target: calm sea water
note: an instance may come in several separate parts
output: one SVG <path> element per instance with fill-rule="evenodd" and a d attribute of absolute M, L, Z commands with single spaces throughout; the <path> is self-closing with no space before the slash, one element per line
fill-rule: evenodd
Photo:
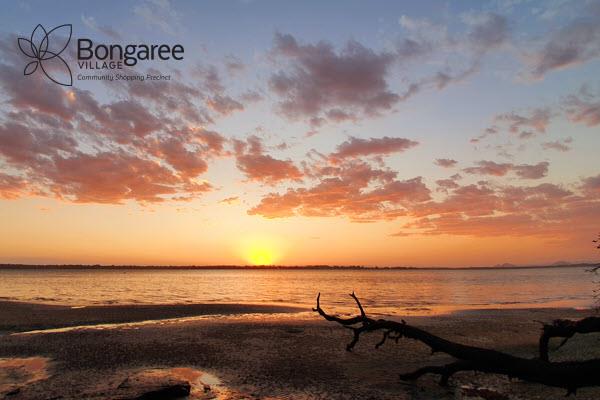
<path fill-rule="evenodd" d="M 590 307 L 593 303 L 593 291 L 596 285 L 594 276 L 583 267 L 566 267 L 562 268 L 487 270 L 351 270 L 342 271 L 320 270 L 121 270 L 21 270 L 0 270 L 0 299 L 79 306 L 97 304 L 230 303 L 262 303 L 289 304 L 309 307 L 313 305 L 317 293 L 322 292 L 322 305 L 348 311 L 353 305 L 348 293 L 355 291 L 371 313 L 396 314 L 426 314 L 471 309 L 494 308 L 559 307 Z"/>

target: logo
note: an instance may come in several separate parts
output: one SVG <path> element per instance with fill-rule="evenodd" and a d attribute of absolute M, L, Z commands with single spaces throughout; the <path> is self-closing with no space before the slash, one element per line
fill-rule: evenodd
<path fill-rule="evenodd" d="M 77 38 L 77 48 L 73 58 L 77 61 L 75 80 L 82 81 L 102 80 L 111 81 L 115 80 L 164 81 L 172 80 L 170 74 L 165 75 L 155 68 L 149 69 L 144 75 L 131 69 L 142 62 L 157 63 L 168 61 L 183 61 L 185 49 L 181 44 L 147 43 L 95 43 L 91 38 Z M 29 38 L 19 37 L 17 41 L 18 47 L 23 54 L 31 60 L 24 66 L 23 76 L 33 75 L 39 68 L 50 81 L 63 86 L 73 86 L 73 73 L 66 61 L 61 56 L 71 41 L 73 32 L 72 24 L 66 24 L 60 25 L 48 31 L 39 23 L 34 29 Z"/>
<path fill-rule="evenodd" d="M 72 33 L 72 24 L 66 24 L 58 26 L 48 31 L 39 23 L 32 32 L 30 39 L 18 37 L 18 46 L 22 53 L 33 60 L 26 65 L 24 69 L 24 76 L 30 75 L 35 73 L 39 67 L 47 78 L 60 85 L 67 86 L 72 86 L 73 82 L 71 69 L 65 61 L 60 55 L 67 47 L 71 39 Z"/>

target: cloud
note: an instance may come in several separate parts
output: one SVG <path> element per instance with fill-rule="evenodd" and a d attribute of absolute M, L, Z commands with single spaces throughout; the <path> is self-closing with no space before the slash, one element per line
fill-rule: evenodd
<path fill-rule="evenodd" d="M 18 176 L 14 176 L 0 172 L 0 199 L 14 199 L 20 197 L 24 195 L 27 189 L 27 182 Z"/>
<path fill-rule="evenodd" d="M 443 158 L 439 158 L 435 160 L 434 164 L 444 168 L 450 168 L 454 167 L 458 163 L 456 160 L 452 159 Z"/>
<path fill-rule="evenodd" d="M 30 178 L 25 189 L 25 179 L 3 181 L 3 193 L 8 189 L 4 187 L 10 183 L 18 189 L 9 192 L 14 196 L 35 193 L 39 195 L 52 196 L 76 202 L 121 203 L 126 200 L 134 200 L 142 202 L 157 202 L 165 200 L 164 195 L 176 195 L 183 192 L 188 196 L 200 194 L 211 189 L 210 184 L 204 182 L 197 184 L 192 178 L 206 171 L 207 163 L 197 155 L 185 150 L 181 143 L 161 143 L 161 158 L 169 164 L 165 164 L 122 151 L 100 152 L 93 154 L 83 153 L 77 149 L 77 142 L 69 136 L 33 129 L 17 124 L 8 123 L 0 128 L 0 156 L 11 166 Z"/>
<path fill-rule="evenodd" d="M 511 163 L 498 163 L 491 161 L 487 161 L 483 160 L 476 163 L 477 166 L 465 168 L 462 170 L 469 174 L 488 175 L 500 177 L 506 175 L 510 172 L 514 172 L 519 177 L 525 179 L 539 179 L 547 175 L 549 164 L 548 162 L 543 162 L 533 165 L 522 164 L 520 165 L 515 165 Z"/>
<path fill-rule="evenodd" d="M 397 173 L 389 169 L 375 168 L 365 161 L 354 158 L 348 158 L 334 164 L 316 162 L 307 166 L 307 177 L 314 181 L 305 187 L 291 188 L 282 193 L 271 193 L 262 198 L 258 205 L 248 210 L 248 215 L 259 215 L 269 218 L 277 218 L 295 216 L 345 216 L 354 221 L 367 222 L 372 220 L 393 219 L 406 213 L 406 208 L 411 204 L 430 200 L 430 191 L 425 185 L 421 177 L 403 180 L 397 179 Z"/>
<path fill-rule="evenodd" d="M 438 185 L 438 189 L 436 190 L 446 192 L 450 189 L 455 189 L 459 187 L 460 185 L 453 179 L 439 179 L 441 180 L 436 180 L 436 184 Z"/>
<path fill-rule="evenodd" d="M 235 56 L 231 55 L 229 55 L 225 57 L 225 66 L 230 75 L 234 75 L 244 70 L 246 66 L 245 65 L 240 59 Z"/>
<path fill-rule="evenodd" d="M 478 136 L 469 141 L 474 144 L 480 143 L 485 138 L 496 135 L 505 130 L 520 139 L 530 139 L 546 132 L 553 118 L 559 115 L 563 115 L 573 123 L 579 123 L 592 128 L 600 124 L 600 97 L 591 91 L 587 85 L 583 85 L 578 91 L 562 99 L 559 105 L 535 108 L 528 111 L 514 111 L 495 115 L 493 119 L 494 124 L 488 127 Z M 562 141 L 546 142 L 541 144 L 544 149 L 554 149 L 560 151 L 567 151 L 572 140 L 569 138 Z"/>
<path fill-rule="evenodd" d="M 259 93 L 257 91 L 249 90 L 241 94 L 240 99 L 245 102 L 248 103 L 254 103 L 263 100 L 263 96 Z"/>
<path fill-rule="evenodd" d="M 594 211 L 600 204 L 597 200 L 588 198 L 584 199 L 567 190 L 553 184 L 544 184 L 531 187 L 500 187 L 487 192 L 480 201 L 488 205 L 488 209 L 478 215 L 470 215 L 465 212 L 466 207 L 462 209 L 448 206 L 445 201 L 438 204 L 437 214 L 418 219 L 405 225 L 404 229 L 416 229 L 420 234 L 435 235 L 462 235 L 483 237 L 488 236 L 540 236 L 556 239 L 586 237 L 596 231 L 600 216 Z M 455 204 L 464 200 L 460 195 L 453 198 Z"/>
<path fill-rule="evenodd" d="M 484 58 L 490 51 L 500 49 L 508 40 L 510 36 L 510 30 L 506 17 L 493 13 L 470 13 L 463 15 L 463 22 L 467 25 L 466 34 L 450 34 L 446 26 L 424 19 L 416 19 L 403 15 L 398 22 L 407 31 L 408 36 L 397 41 L 395 46 L 398 63 L 403 64 L 423 59 L 445 67 L 418 79 L 412 79 L 400 99 L 404 101 L 426 89 L 434 89 L 441 90 L 450 85 L 462 82 L 480 70 Z M 460 54 L 461 62 L 456 63 L 456 54 Z"/>
<path fill-rule="evenodd" d="M 494 124 L 488 127 L 478 136 L 470 140 L 470 143 L 476 144 L 490 136 L 496 135 L 502 131 L 505 130 L 514 135 L 520 139 L 529 139 L 540 134 L 544 134 L 555 114 L 549 107 L 531 109 L 529 112 L 511 112 L 495 115 L 493 119 Z"/>
<path fill-rule="evenodd" d="M 204 66 L 206 65 L 196 65 L 192 72 L 193 75 L 200 78 L 202 87 L 206 90 L 213 94 L 222 94 L 225 89 L 221 76 L 216 66 L 212 65 Z"/>
<path fill-rule="evenodd" d="M 182 176 L 188 178 L 193 178 L 207 171 L 208 169 L 208 164 L 203 158 L 204 155 L 202 151 L 190 151 L 187 144 L 183 139 L 172 137 L 161 141 L 157 144 L 157 154 L 166 161 Z"/>
<path fill-rule="evenodd" d="M 396 43 L 396 51 L 401 63 L 402 62 L 407 62 L 412 60 L 421 58 L 432 53 L 434 49 L 434 45 L 430 42 L 426 41 L 422 41 L 410 38 L 403 38 Z"/>
<path fill-rule="evenodd" d="M 600 55 L 600 11 L 591 8 L 584 17 L 578 18 L 568 24 L 552 34 L 542 47 L 536 52 L 529 56 L 530 69 L 529 74 L 536 79 L 541 79 L 546 74 L 555 70 L 563 69 L 586 62 Z"/>
<path fill-rule="evenodd" d="M 584 87 L 580 90 L 579 94 L 568 96 L 564 103 L 564 107 L 566 108 L 567 117 L 573 122 L 583 124 L 589 127 L 593 127 L 600 124 L 600 97 L 591 93 Z"/>
<path fill-rule="evenodd" d="M 377 160 L 377 168 L 368 153 L 355 157 L 340 158 L 333 163 L 330 156 L 313 151 L 309 155 L 309 162 L 304 163 L 305 177 L 302 185 L 267 194 L 246 213 L 267 218 L 308 217 L 344 217 L 354 222 L 402 220 L 402 229 L 391 236 L 423 235 L 510 236 L 536 236 L 558 238 L 573 238 L 595 232 L 600 219 L 597 210 L 600 205 L 600 175 L 587 178 L 571 190 L 556 184 L 546 183 L 530 186 L 501 185 L 483 181 L 473 184 L 460 185 L 461 176 L 457 174 L 436 181 L 438 196 L 433 197 L 423 178 L 399 179 L 397 172 L 386 167 L 382 160 Z M 512 174 L 522 179 L 540 179 L 548 174 L 549 163 L 525 164 L 500 163 L 481 161 L 475 167 L 465 168 L 465 172 L 501 176 Z"/>
<path fill-rule="evenodd" d="M 264 153 L 264 147 L 259 137 L 253 135 L 248 138 L 246 142 L 234 140 L 234 152 L 238 169 L 244 173 L 250 181 L 260 182 L 271 185 L 286 180 L 298 181 L 302 179 L 304 175 L 294 164 L 291 160 L 282 160 L 276 159 L 269 155 Z"/>
<path fill-rule="evenodd" d="M 470 143 L 475 144 L 479 143 L 480 142 L 484 139 L 490 136 L 498 134 L 499 130 L 500 129 L 496 126 L 490 126 L 485 129 L 482 134 L 474 138 L 470 139 Z"/>
<path fill-rule="evenodd" d="M 200 78 L 200 86 L 209 94 L 206 98 L 206 104 L 208 108 L 223 116 L 227 116 L 235 112 L 244 110 L 244 105 L 239 101 L 227 94 L 221 75 L 215 65 L 196 65 L 193 70 L 193 76 Z M 262 98 L 258 93 L 251 91 L 247 91 L 241 95 L 240 99 L 247 102 L 254 102 L 258 101 Z"/>
<path fill-rule="evenodd" d="M 205 129 L 201 123 L 213 118 L 196 103 L 198 98 L 203 99 L 202 89 L 173 81 L 167 85 L 150 81 L 141 86 L 130 82 L 113 82 L 108 98 L 101 102 L 91 92 L 75 88 L 63 88 L 39 76 L 22 77 L 22 60 L 15 57 L 13 49 L 8 46 L 6 36 L 0 40 L 0 86 L 3 90 L 5 107 L 0 115 L 0 162 L 12 175 L 2 177 L 2 196 L 13 198 L 20 196 L 47 196 L 75 202 L 113 203 L 118 204 L 128 201 L 157 202 L 169 200 L 190 200 L 212 189 L 212 185 L 198 176 L 207 172 L 211 160 L 225 155 L 225 138 L 216 132 Z"/>
<path fill-rule="evenodd" d="M 144 137 L 162 127 L 161 121 L 157 118 L 140 103 L 134 100 L 121 100 L 102 107 L 106 114 L 104 122 L 106 126 L 111 128 L 111 134 L 120 136 L 124 134 L 131 133 L 139 137 Z"/>
<path fill-rule="evenodd" d="M 541 145 L 542 148 L 546 150 L 554 150 L 562 152 L 566 152 L 572 149 L 570 145 L 573 143 L 573 139 L 570 137 L 566 138 L 554 141 L 544 142 Z"/>
<path fill-rule="evenodd" d="M 235 100 L 228 96 L 217 95 L 207 100 L 207 105 L 213 110 L 223 115 L 228 115 L 236 111 L 241 111 L 245 108 L 241 103 Z"/>
<path fill-rule="evenodd" d="M 477 165 L 476 167 L 472 167 L 464 168 L 463 171 L 470 174 L 488 175 L 497 176 L 503 176 L 510 172 L 513 167 L 513 165 L 509 163 L 498 163 L 491 161 L 487 161 L 483 160 L 476 163 Z"/>
<path fill-rule="evenodd" d="M 336 151 L 329 156 L 333 159 L 339 159 L 366 156 L 382 156 L 405 151 L 418 145 L 418 142 L 404 138 L 394 138 L 386 136 L 382 138 L 378 138 L 362 139 L 354 137 L 350 137 L 348 141 L 344 142 L 338 146 Z"/>
<path fill-rule="evenodd" d="M 333 109 L 338 109 L 349 115 L 359 115 L 363 117 L 378 115 L 389 110 L 400 100 L 400 96 L 389 89 L 386 79 L 395 56 L 384 52 L 378 53 L 355 41 L 349 41 L 343 49 L 336 51 L 331 44 L 323 41 L 316 44 L 300 44 L 292 35 L 276 33 L 272 55 L 275 59 L 286 64 L 287 70 L 281 70 L 271 76 L 269 84 L 271 91 L 279 97 L 278 107 L 281 113 L 291 119 L 307 119 L 324 116 Z"/>
<path fill-rule="evenodd" d="M 317 128 L 329 122 L 354 121 L 381 115 L 393 110 L 396 105 L 427 89 L 441 90 L 452 84 L 462 82 L 480 69 L 483 58 L 486 54 L 501 47 L 510 38 L 510 29 L 506 17 L 493 13 L 483 13 L 466 17 L 467 33 L 450 35 L 445 26 L 423 19 L 417 19 L 404 15 L 398 20 L 406 35 L 394 41 L 392 50 L 378 51 L 368 48 L 356 41 L 349 41 L 342 49 L 337 49 L 328 42 L 322 41 L 312 44 L 301 44 L 293 35 L 276 33 L 270 56 L 280 70 L 270 76 L 269 89 L 279 98 L 277 105 L 280 113 L 291 120 L 302 120 L 310 122 L 313 135 Z M 388 80 L 396 65 L 405 66 L 415 61 L 424 59 L 431 65 L 443 65 L 432 72 L 427 68 L 420 68 L 418 72 L 427 71 L 419 78 L 403 77 L 404 87 L 397 90 L 390 88 Z M 458 53 L 460 62 L 456 62 Z"/>
<path fill-rule="evenodd" d="M 421 177 L 407 180 L 397 180 L 395 174 L 376 170 L 364 163 L 354 160 L 342 167 L 329 170 L 321 176 L 315 185 L 304 188 L 291 188 L 282 193 L 270 193 L 247 213 L 251 215 L 260 215 L 267 218 L 279 218 L 295 216 L 314 217 L 344 216 L 355 222 L 364 222 L 408 218 L 399 231 L 391 236 L 423 235 L 510 236 L 537 236 L 557 238 L 570 238 L 584 236 L 595 232 L 600 219 L 597 209 L 600 204 L 600 175 L 584 179 L 579 192 L 574 192 L 559 185 L 545 183 L 533 186 L 493 186 L 485 182 L 461 186 L 457 182 L 459 176 L 436 182 L 448 196 L 439 200 L 433 200 Z"/>
<path fill-rule="evenodd" d="M 230 205 L 239 204 L 240 200 L 238 196 L 232 196 L 234 197 L 230 197 L 220 200 L 219 203 L 220 204 Z"/>
<path fill-rule="evenodd" d="M 549 162 L 541 162 L 534 165 L 528 165 L 524 164 L 520 165 L 514 165 L 513 170 L 516 174 L 518 176 L 523 179 L 538 179 L 542 178 L 546 176 L 548 172 Z"/>
<path fill-rule="evenodd" d="M 589 196 L 585 197 L 553 184 L 546 183 L 535 186 L 505 186 L 491 187 L 485 184 L 464 186 L 454 189 L 447 198 L 437 202 L 424 203 L 410 215 L 416 218 L 404 225 L 399 234 L 406 235 L 411 232 L 415 234 L 436 235 L 496 236 L 537 236 L 557 238 L 569 238 L 585 236 L 596 231 L 600 216 L 592 210 L 600 205 L 600 201 Z"/>
<path fill-rule="evenodd" d="M 274 218 L 295 216 L 346 216 L 355 221 L 364 221 L 384 219 L 392 219 L 405 213 L 402 205 L 429 199 L 429 191 L 425 186 L 420 178 L 402 181 L 390 181 L 378 189 L 369 191 L 354 182 L 338 177 L 324 179 L 316 186 L 306 189 L 289 189 L 283 194 L 272 193 L 263 198 L 258 205 L 248 211 L 248 215 L 260 215 L 267 218 Z"/>
<path fill-rule="evenodd" d="M 509 29 L 506 17 L 493 13 L 487 13 L 479 15 L 467 17 L 466 20 L 472 24 L 472 29 L 469 33 L 469 38 L 475 48 L 480 52 L 486 52 L 503 44 L 509 39 Z"/>
<path fill-rule="evenodd" d="M 509 132 L 513 134 L 518 134 L 520 138 L 526 138 L 537 133 L 545 133 L 552 117 L 551 111 L 547 108 L 533 109 L 528 115 L 513 112 L 499 115 L 494 118 L 497 123 L 507 123 Z"/>
<path fill-rule="evenodd" d="M 205 97 L 203 91 L 197 87 L 177 81 L 146 81 L 142 82 L 138 81 L 132 81 L 110 82 L 110 89 L 117 90 L 126 96 L 133 97 L 139 100 L 150 102 L 159 107 L 164 109 L 170 114 L 177 113 L 184 118 L 189 121 L 196 124 L 204 124 L 213 122 L 213 118 L 207 109 L 199 106 L 198 102 Z M 159 72 L 151 69 L 147 72 L 155 73 Z M 224 87 L 220 88 L 224 91 Z"/>
<path fill-rule="evenodd" d="M 451 41 L 445 26 L 431 22 L 427 19 L 417 18 L 405 15 L 401 15 L 398 22 L 405 32 L 407 34 L 395 42 L 395 49 L 400 63 L 404 64 L 430 56 L 444 47 L 449 45 Z"/>
<path fill-rule="evenodd" d="M 9 97 L 8 103 L 12 106 L 18 109 L 32 109 L 45 114 L 50 114 L 69 121 L 74 116 L 74 111 L 69 106 L 67 97 L 64 90 L 57 84 L 49 85 L 46 79 L 39 74 L 33 74 L 24 79 L 22 68 L 18 68 L 13 65 L 0 64 L 0 84 L 3 89 L 5 94 Z"/>
<path fill-rule="evenodd" d="M 53 183 L 51 189 L 58 197 L 66 197 L 73 201 L 78 202 L 118 203 L 126 199 L 132 199 L 146 201 L 159 201 L 159 195 L 172 194 L 176 191 L 170 186 L 176 182 L 176 178 L 166 169 L 155 163 L 122 154 L 101 153 L 96 155 L 79 154 L 73 157 L 55 159 L 56 170 L 52 172 Z"/>
<path fill-rule="evenodd" d="M 75 151 L 78 143 L 70 137 L 58 134 L 54 134 L 42 129 L 31 129 L 21 124 L 8 122 L 0 126 L 0 155 L 11 164 L 24 168 L 42 168 L 48 161 L 48 157 L 53 157 L 63 152 Z"/>
<path fill-rule="evenodd" d="M 597 197 L 600 198 L 600 174 L 597 175 L 592 177 L 585 178 L 582 183 L 581 187 L 584 191 Z"/>

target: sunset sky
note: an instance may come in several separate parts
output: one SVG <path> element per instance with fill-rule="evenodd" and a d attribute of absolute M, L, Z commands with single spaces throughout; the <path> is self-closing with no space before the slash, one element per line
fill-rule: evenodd
<path fill-rule="evenodd" d="M 186 1 L 56 2 L 22 0 L 3 4 L 0 37 L 0 263 L 186 264 L 337 264 L 443 266 L 486 266 L 500 263 L 535 264 L 597 260 L 599 254 L 591 242 L 600 230 L 600 1 L 546 1 L 300 2 L 245 0 L 211 3 Z M 129 72 L 172 74 L 171 82 L 87 82 L 76 80 L 81 71 L 74 60 L 77 37 L 91 38 L 98 43 L 183 45 L 184 61 L 142 61 Z M 39 71 L 24 77 L 24 67 L 30 60 L 17 48 L 17 37 L 29 38 L 37 23 L 49 28 L 72 23 L 74 36 L 63 54 L 73 73 L 73 87 L 57 86 Z"/>

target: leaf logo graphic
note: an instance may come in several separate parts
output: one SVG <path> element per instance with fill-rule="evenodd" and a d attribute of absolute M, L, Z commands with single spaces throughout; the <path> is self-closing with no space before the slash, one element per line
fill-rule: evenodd
<path fill-rule="evenodd" d="M 30 39 L 18 37 L 18 46 L 22 53 L 28 57 L 34 59 L 25 66 L 24 71 L 24 75 L 32 75 L 39 67 L 48 78 L 59 85 L 68 86 L 72 86 L 72 72 L 68 65 L 60 55 L 67 47 L 71 39 L 72 33 L 72 24 L 66 24 L 58 26 L 47 32 L 45 28 L 39 23 L 32 32 Z"/>

